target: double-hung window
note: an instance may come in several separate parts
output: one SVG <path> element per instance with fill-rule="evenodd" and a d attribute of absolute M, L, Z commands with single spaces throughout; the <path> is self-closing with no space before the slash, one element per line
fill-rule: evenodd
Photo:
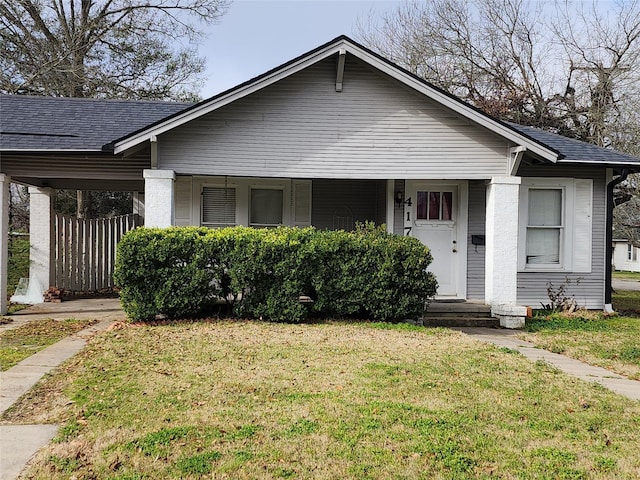
<path fill-rule="evenodd" d="M 559 266 L 561 262 L 565 226 L 564 213 L 564 188 L 530 188 L 528 192 L 528 219 L 526 233 L 526 265 L 540 265 Z"/>
<path fill-rule="evenodd" d="M 520 214 L 519 247 L 519 271 L 555 271 L 589 273 L 592 267 L 592 249 L 593 181 L 589 179 L 557 178 L 523 178 L 520 189 L 519 208 Z"/>

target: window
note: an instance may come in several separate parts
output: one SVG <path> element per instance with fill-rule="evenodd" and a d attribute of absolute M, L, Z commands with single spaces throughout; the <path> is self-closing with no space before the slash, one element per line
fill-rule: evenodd
<path fill-rule="evenodd" d="M 557 178 L 523 178 L 520 189 L 519 208 L 519 223 L 518 266 L 520 271 L 558 271 L 578 273 L 591 273 L 593 261 L 592 248 L 594 232 L 592 223 L 593 211 L 593 181 L 589 179 Z"/>
<path fill-rule="evenodd" d="M 627 244 L 628 248 L 627 256 L 629 261 L 632 261 L 633 259 L 633 245 L 629 244 L 628 245 Z"/>
<path fill-rule="evenodd" d="M 203 187 L 202 192 L 202 216 L 201 225 L 216 228 L 236 225 L 236 187 Z"/>
<path fill-rule="evenodd" d="M 283 189 L 251 188 L 250 211 L 250 225 L 258 227 L 273 227 L 283 224 Z"/>
<path fill-rule="evenodd" d="M 537 264 L 560 265 L 561 245 L 563 230 L 563 189 L 539 189 L 531 188 L 528 194 L 528 218 L 526 248 L 526 265 Z"/>
<path fill-rule="evenodd" d="M 452 221 L 453 201 L 453 192 L 449 191 L 441 192 L 417 191 L 417 205 L 416 220 Z"/>

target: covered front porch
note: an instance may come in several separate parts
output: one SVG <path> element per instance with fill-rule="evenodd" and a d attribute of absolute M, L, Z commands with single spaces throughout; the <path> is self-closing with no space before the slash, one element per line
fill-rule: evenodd
<path fill-rule="evenodd" d="M 4 173 L 0 179 L 2 191 L 3 279 L 6 279 L 6 250 L 8 229 L 9 182 L 14 178 L 30 186 L 31 218 L 30 225 L 32 236 L 30 281 L 46 289 L 55 282 L 55 253 L 53 248 L 54 216 L 52 197 L 55 187 L 74 188 L 101 187 L 106 190 L 133 189 L 134 193 L 134 211 L 144 216 L 144 225 L 154 227 L 177 225 L 198 225 L 223 226 L 217 215 L 232 224 L 255 225 L 253 216 L 269 218 L 276 223 L 302 226 L 311 225 L 321 229 L 353 229 L 358 222 L 386 223 L 388 231 L 396 234 L 416 236 L 431 249 L 434 259 L 431 267 L 439 281 L 438 300 L 471 300 L 493 306 L 516 305 L 518 209 L 520 179 L 516 177 L 495 177 L 488 182 L 476 180 L 274 179 L 235 177 L 214 177 L 177 175 L 173 171 L 132 168 L 124 179 L 115 178 L 122 172 L 103 170 L 100 179 L 92 178 L 90 169 L 77 168 L 85 172 L 68 179 L 36 175 L 24 165 L 19 172 L 14 167 L 14 177 Z M 234 206 L 220 204 L 220 190 L 231 197 Z M 6 313 L 7 301 L 6 280 L 2 284 L 2 311 Z M 274 198 L 281 213 L 275 217 L 268 211 Z M 274 196 L 272 190 L 282 193 Z"/>

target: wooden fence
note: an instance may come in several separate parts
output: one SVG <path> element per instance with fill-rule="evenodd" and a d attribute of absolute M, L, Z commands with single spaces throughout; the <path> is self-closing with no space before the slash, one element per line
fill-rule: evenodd
<path fill-rule="evenodd" d="M 116 246 L 124 234 L 142 224 L 141 217 L 136 214 L 100 219 L 79 219 L 75 217 L 55 213 L 54 230 L 54 237 L 55 244 L 52 252 L 55 257 L 55 281 L 54 285 L 58 288 L 74 292 L 94 292 L 112 288 L 116 253 Z"/>

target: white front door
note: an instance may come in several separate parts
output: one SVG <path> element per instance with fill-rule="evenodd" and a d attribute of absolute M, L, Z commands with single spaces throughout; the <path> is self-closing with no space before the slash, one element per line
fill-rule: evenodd
<path fill-rule="evenodd" d="M 405 205 L 405 232 L 416 237 L 429 247 L 434 260 L 428 269 L 436 276 L 438 283 L 437 298 L 466 298 L 466 229 L 467 193 L 466 182 L 433 182 L 407 181 L 405 197 L 411 199 L 411 205 Z"/>

